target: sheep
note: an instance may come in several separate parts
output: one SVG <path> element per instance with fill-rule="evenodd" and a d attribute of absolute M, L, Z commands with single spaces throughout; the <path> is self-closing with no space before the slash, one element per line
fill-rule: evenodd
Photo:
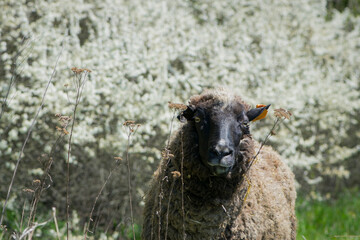
<path fill-rule="evenodd" d="M 150 190 L 145 196 L 145 200 L 142 239 L 169 239 L 173 240 L 184 239 L 235 239 L 239 240 L 266 239 L 288 240 L 296 238 L 296 224 L 295 207 L 296 193 L 293 173 L 281 160 L 279 155 L 270 146 L 264 146 L 257 157 L 256 162 L 245 176 L 244 172 L 248 166 L 249 162 L 255 155 L 261 144 L 252 139 L 249 128 L 249 122 L 257 117 L 263 109 L 252 108 L 238 96 L 223 89 L 207 90 L 200 95 L 192 96 L 186 109 L 180 114 L 178 119 L 187 120 L 173 136 L 164 157 L 154 175 Z"/>

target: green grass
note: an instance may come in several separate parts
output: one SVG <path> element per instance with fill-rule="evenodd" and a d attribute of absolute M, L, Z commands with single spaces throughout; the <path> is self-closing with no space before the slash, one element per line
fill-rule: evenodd
<path fill-rule="evenodd" d="M 297 239 L 300 240 L 306 239 L 307 240 L 360 240 L 360 191 L 353 191 L 351 192 L 344 193 L 336 200 L 328 200 L 324 201 L 312 200 L 308 200 L 303 197 L 298 197 L 296 208 L 298 223 Z M 5 233 L 0 230 L 0 239 L 9 239 L 12 232 L 18 228 L 20 218 L 19 213 L 15 214 L 15 211 L 7 210 L 8 228 L 10 229 Z M 54 231 L 55 227 L 53 222 L 50 221 L 47 225 L 37 229 L 37 239 L 54 239 L 54 233 L 49 232 Z M 119 228 L 120 239 L 133 239 L 131 226 L 123 226 Z M 140 239 L 140 234 L 141 230 L 139 225 L 135 225 L 136 239 Z M 65 222 L 58 220 L 60 229 L 64 228 Z M 78 232 L 73 232 L 73 234 L 81 236 L 82 232 L 79 227 Z M 48 219 L 48 217 L 43 219 Z M 98 231 L 103 231 L 99 229 Z"/>
<path fill-rule="evenodd" d="M 296 211 L 298 223 L 297 239 L 318 240 L 328 239 L 351 240 L 360 240 L 360 192 L 355 192 L 351 193 L 345 193 L 336 200 L 327 201 L 307 200 L 298 197 Z"/>

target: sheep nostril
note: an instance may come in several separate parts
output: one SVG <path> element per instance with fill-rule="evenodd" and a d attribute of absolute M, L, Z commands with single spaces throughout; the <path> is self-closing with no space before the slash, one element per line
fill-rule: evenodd
<path fill-rule="evenodd" d="M 219 157 L 221 157 L 221 158 L 232 154 L 234 152 L 230 149 L 228 149 L 220 150 L 220 151 L 216 149 L 214 149 L 210 151 L 211 155 Z"/>
<path fill-rule="evenodd" d="M 222 154 L 222 156 L 226 156 L 231 155 L 233 151 L 230 149 L 228 151 L 224 151 Z"/>

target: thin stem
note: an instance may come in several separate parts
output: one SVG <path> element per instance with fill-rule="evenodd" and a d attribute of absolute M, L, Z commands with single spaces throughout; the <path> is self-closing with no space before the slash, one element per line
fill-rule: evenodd
<path fill-rule="evenodd" d="M 27 136 L 24 142 L 21 150 L 18 157 L 16 164 L 11 181 L 8 190 L 4 205 L 3 207 L 1 216 L 0 221 L 0 227 L 2 224 L 7 204 L 11 191 L 14 181 L 18 168 L 22 156 L 26 145 L 39 114 L 44 105 L 45 97 L 47 93 L 47 91 L 55 75 L 56 69 L 61 55 L 64 47 L 63 44 L 60 52 L 58 56 L 51 76 L 50 79 L 49 79 L 42 97 L 41 103 L 33 120 L 28 130 Z"/>
<path fill-rule="evenodd" d="M 181 192 L 182 202 L 181 200 L 182 206 L 182 214 L 183 220 L 182 224 L 183 230 L 183 238 L 184 240 L 186 239 L 185 226 L 185 216 L 184 199 L 184 171 L 183 167 L 184 157 L 184 151 L 183 136 L 183 132 L 181 129 L 181 146 L 182 152 L 181 150 L 182 155 L 181 160 Z"/>
<path fill-rule="evenodd" d="M 164 240 L 165 239 L 167 239 L 168 230 L 169 216 L 169 212 L 171 199 L 172 195 L 175 182 L 175 179 L 173 179 L 173 183 L 172 181 L 170 192 L 167 206 L 166 221 L 165 236 Z"/>
<path fill-rule="evenodd" d="M 88 239 L 87 238 L 87 233 L 89 232 L 90 222 L 93 221 L 92 218 L 93 213 L 97 202 L 102 192 L 110 178 L 113 172 L 114 171 L 116 170 L 118 166 L 117 166 L 111 170 L 106 180 L 102 186 L 95 200 L 90 213 L 89 218 L 86 229 L 85 228 L 84 240 Z"/>
<path fill-rule="evenodd" d="M 264 145 L 265 145 L 272 134 L 273 131 L 280 121 L 280 118 L 277 118 L 275 122 L 274 123 L 274 124 L 271 129 L 268 133 L 264 140 L 261 144 L 260 147 L 255 155 L 252 159 L 249 165 L 248 169 L 250 169 L 250 168 L 253 164 L 255 160 L 261 151 Z"/>
<path fill-rule="evenodd" d="M 131 220 L 133 235 L 133 239 L 136 240 L 135 236 L 134 225 L 133 211 L 132 202 L 132 194 L 131 179 L 131 175 L 130 162 L 129 155 L 130 141 L 132 133 L 131 129 L 129 127 L 128 139 L 127 143 L 126 156 L 127 165 L 128 175 L 128 186 L 129 198 L 130 208 Z"/>
<path fill-rule="evenodd" d="M 69 198 L 70 180 L 70 163 L 69 163 L 71 152 L 71 143 L 73 132 L 73 130 L 76 118 L 76 112 L 78 104 L 75 104 L 74 110 L 73 113 L 73 118 L 70 133 L 68 145 L 68 149 L 67 166 L 67 176 L 66 181 L 67 179 L 66 190 L 66 224 L 67 240 L 69 239 L 69 211 L 70 207 Z M 78 90 L 77 97 L 79 96 L 79 92 Z"/>
<path fill-rule="evenodd" d="M 84 88 L 84 85 L 87 79 L 88 72 L 89 71 L 85 70 L 85 74 L 82 74 L 83 70 L 80 74 L 75 72 L 74 80 L 76 89 L 76 95 L 74 108 L 73 113 L 73 119 L 72 121 L 70 133 L 68 145 L 67 167 L 67 175 L 66 182 L 67 180 L 66 189 L 66 226 L 67 240 L 69 239 L 69 219 L 70 203 L 69 199 L 70 183 L 70 165 L 71 147 L 71 143 L 73 134 L 74 124 L 75 126 L 77 108 L 80 102 L 81 95 Z"/>
<path fill-rule="evenodd" d="M 247 189 L 243 202 L 244 203 L 250 191 L 251 186 L 251 182 L 250 179 L 248 179 L 246 175 L 247 175 L 250 170 L 250 169 L 256 160 L 261 151 L 263 147 L 267 142 L 271 135 L 272 135 L 273 131 L 279 123 L 281 119 L 282 118 L 277 118 L 272 127 L 265 138 L 263 142 L 261 143 L 259 148 L 257 152 L 251 159 L 251 160 L 248 165 L 243 174 L 243 177 L 240 184 L 242 185 L 244 181 L 245 180 L 246 180 L 249 186 Z M 282 119 L 281 123 L 283 121 Z M 243 203 L 242 206 L 244 205 Z"/>

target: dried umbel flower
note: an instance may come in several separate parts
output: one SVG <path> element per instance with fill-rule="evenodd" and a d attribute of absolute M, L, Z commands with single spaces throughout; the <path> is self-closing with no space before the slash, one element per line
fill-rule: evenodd
<path fill-rule="evenodd" d="M 128 120 L 124 122 L 123 125 L 128 127 L 128 128 L 130 132 L 131 133 L 135 133 L 135 131 L 142 125 L 140 124 L 136 124 L 135 121 L 129 120 Z"/>
<path fill-rule="evenodd" d="M 67 123 L 71 121 L 73 119 L 69 116 L 64 116 L 66 115 L 62 116 L 60 113 L 56 113 L 58 114 L 55 114 L 55 118 L 56 117 L 59 119 L 57 120 L 63 123 Z"/>
<path fill-rule="evenodd" d="M 274 112 L 275 117 L 280 118 L 290 119 L 290 118 L 292 115 L 293 114 L 289 111 L 285 109 L 281 108 L 277 109 L 275 109 Z"/>
<path fill-rule="evenodd" d="M 125 126 L 127 126 L 135 124 L 135 121 L 130 120 L 126 120 L 123 124 Z"/>
<path fill-rule="evenodd" d="M 172 171 L 171 173 L 173 178 L 176 179 L 178 179 L 181 175 L 182 174 L 178 171 Z"/>
<path fill-rule="evenodd" d="M 70 69 L 76 74 L 80 74 L 84 72 L 90 72 L 92 71 L 86 68 L 80 68 L 74 67 Z"/>
<path fill-rule="evenodd" d="M 187 108 L 188 107 L 184 104 L 176 103 L 168 102 L 168 106 L 170 109 L 181 110 L 186 110 Z"/>

